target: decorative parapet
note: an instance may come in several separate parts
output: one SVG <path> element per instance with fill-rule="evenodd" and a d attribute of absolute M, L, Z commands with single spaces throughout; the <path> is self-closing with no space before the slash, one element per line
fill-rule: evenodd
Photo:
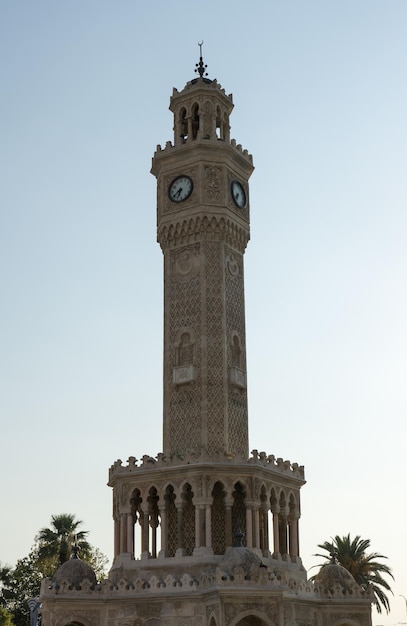
<path fill-rule="evenodd" d="M 108 578 L 95 587 L 86 579 L 76 587 L 72 587 L 68 581 L 64 581 L 57 587 L 53 585 L 50 579 L 43 579 L 41 587 L 41 599 L 62 595 L 70 597 L 87 596 L 95 597 L 111 596 L 129 596 L 151 594 L 185 593 L 185 591 L 204 591 L 221 587 L 265 587 L 270 590 L 282 590 L 286 596 L 294 595 L 299 598 L 321 600 L 363 600 L 374 601 L 373 595 L 370 590 L 356 584 L 350 589 L 345 590 L 341 585 L 336 585 L 329 589 L 324 588 L 310 581 L 289 578 L 286 582 L 276 569 L 261 567 L 252 567 L 249 574 L 245 573 L 243 568 L 235 567 L 232 572 L 224 573 L 221 568 L 210 568 L 196 575 L 185 572 L 177 574 L 167 573 L 155 573 L 143 572 L 131 579 L 123 577 L 114 585 Z"/>
<path fill-rule="evenodd" d="M 313 592 L 315 596 L 324 599 L 333 599 L 346 598 L 364 599 L 374 602 L 374 595 L 370 588 L 366 588 L 360 585 L 355 582 L 352 586 L 346 588 L 342 585 L 338 583 L 329 587 L 316 583 L 313 586 Z"/>
<path fill-rule="evenodd" d="M 185 87 L 180 91 L 174 87 L 173 88 L 172 99 L 178 96 L 187 90 L 194 88 L 198 85 L 207 89 L 211 89 L 216 88 L 220 92 L 233 103 L 233 94 L 226 94 L 226 91 L 216 79 L 209 80 L 207 79 L 201 81 L 197 78 L 196 78 L 186 83 Z"/>
<path fill-rule="evenodd" d="M 67 580 L 57 587 L 53 586 L 50 579 L 43 580 L 41 590 L 41 599 L 58 595 L 78 597 L 79 596 L 105 596 L 126 595 L 130 597 L 138 594 L 183 593 L 187 590 L 199 591 L 208 590 L 217 587 L 241 586 L 250 587 L 262 585 L 276 589 L 276 588 L 287 589 L 286 585 L 281 583 L 272 571 L 265 568 L 258 568 L 248 577 L 241 568 L 235 568 L 232 574 L 226 575 L 219 569 L 212 569 L 203 572 L 197 576 L 192 575 L 186 572 L 177 576 L 170 573 L 161 575 L 144 573 L 130 580 L 124 576 L 115 584 L 108 580 L 102 582 L 94 589 L 86 579 L 77 587 L 72 587 Z"/>
<path fill-rule="evenodd" d="M 256 449 L 251 451 L 252 457 L 247 461 L 250 463 L 256 463 L 256 464 L 268 467 L 272 467 L 284 473 L 290 473 L 297 477 L 304 479 L 304 466 L 297 463 L 293 463 L 289 460 L 284 460 L 280 457 L 277 458 L 273 455 L 267 455 L 267 453 L 263 451 L 259 453 Z"/>
<path fill-rule="evenodd" d="M 299 479 L 304 480 L 304 466 L 297 463 L 292 463 L 288 460 L 284 460 L 280 457 L 276 458 L 274 455 L 269 455 L 265 452 L 260 452 L 253 450 L 249 459 L 239 458 L 235 456 L 225 454 L 219 455 L 216 459 L 213 455 L 199 454 L 188 454 L 170 457 L 158 452 L 156 458 L 148 455 L 143 455 L 140 461 L 133 456 L 130 456 L 125 466 L 120 458 L 113 463 L 109 470 L 109 481 L 116 475 L 121 475 L 144 470 L 148 468 L 170 468 L 178 466 L 190 465 L 208 463 L 214 464 L 219 463 L 231 465 L 241 465 L 248 464 L 262 466 L 282 474 L 289 475 Z"/>
<path fill-rule="evenodd" d="M 164 148 L 159 144 L 157 144 L 155 153 L 154 154 L 153 159 L 160 156 L 164 156 L 164 152 L 165 153 L 180 149 L 180 146 L 174 146 L 171 141 L 166 141 Z M 236 139 L 231 139 L 229 145 L 236 149 L 236 151 L 243 155 L 253 165 L 253 159 L 252 154 L 248 152 L 248 150 L 243 148 L 241 144 L 237 144 Z M 186 144 L 181 144 L 183 150 Z"/>

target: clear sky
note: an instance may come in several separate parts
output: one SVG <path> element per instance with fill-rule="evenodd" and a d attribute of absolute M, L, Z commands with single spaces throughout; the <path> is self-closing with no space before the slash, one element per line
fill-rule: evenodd
<path fill-rule="evenodd" d="M 372 549 L 388 556 L 396 578 L 390 616 L 373 614 L 375 624 L 389 625 L 407 621 L 403 595 L 407 596 L 406 542 L 407 292 L 407 175 L 407 2 L 403 0 L 228 0 L 139 2 L 135 0 L 3 0 L 0 4 L 0 190 L 1 475 L 0 562 L 11 564 L 28 553 L 37 530 L 49 524 L 51 514 L 76 513 L 90 532 L 90 540 L 111 558 L 113 539 L 110 489 L 106 487 L 108 467 L 117 459 L 161 452 L 162 394 L 162 255 L 155 236 L 155 179 L 149 172 L 155 147 L 172 139 L 172 117 L 167 108 L 173 85 L 180 89 L 193 77 L 201 39 L 210 78 L 216 78 L 234 98 L 235 109 L 231 117 L 232 136 L 253 154 L 256 169 L 251 180 L 252 235 L 245 258 L 250 434 L 250 446 L 305 465 L 307 484 L 302 491 L 301 554 L 307 569 L 316 563 L 317 544 L 336 534 L 357 534 L 372 540 Z"/>

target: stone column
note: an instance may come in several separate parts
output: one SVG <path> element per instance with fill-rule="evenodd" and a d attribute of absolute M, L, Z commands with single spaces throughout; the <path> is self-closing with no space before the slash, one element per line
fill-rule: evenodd
<path fill-rule="evenodd" d="M 269 529 L 269 510 L 265 502 L 262 506 L 263 520 L 263 543 L 262 548 L 265 555 L 270 556 Z"/>
<path fill-rule="evenodd" d="M 148 505 L 142 508 L 141 528 L 142 532 L 141 533 L 141 546 L 142 556 L 149 556 L 149 518 Z"/>
<path fill-rule="evenodd" d="M 292 562 L 295 562 L 299 555 L 298 542 L 298 516 L 295 514 L 291 514 L 289 517 L 289 554 Z"/>
<path fill-rule="evenodd" d="M 232 504 L 227 501 L 225 503 L 225 543 L 226 547 L 232 547 L 234 544 L 234 538 L 232 535 Z"/>
<path fill-rule="evenodd" d="M 259 511 L 259 507 L 255 506 L 253 511 L 254 529 L 254 547 L 256 548 L 260 548 L 260 526 Z"/>
<path fill-rule="evenodd" d="M 152 513 L 150 513 L 150 517 L 151 537 L 151 554 L 153 558 L 156 558 L 157 554 L 157 534 L 158 520 L 156 512 Z"/>
<path fill-rule="evenodd" d="M 249 549 L 253 547 L 253 536 L 252 515 L 252 510 L 251 505 L 250 507 L 248 503 L 246 503 L 246 545 Z"/>
<path fill-rule="evenodd" d="M 132 558 L 134 558 L 134 517 L 132 513 L 127 513 L 127 549 L 126 551 L 131 554 Z"/>
<path fill-rule="evenodd" d="M 279 507 L 276 506 L 272 508 L 273 520 L 273 557 L 277 559 L 280 553 L 279 530 Z"/>
<path fill-rule="evenodd" d="M 118 556 L 120 552 L 120 522 L 118 518 L 115 518 L 114 523 L 114 557 Z"/>
<path fill-rule="evenodd" d="M 287 538 L 287 527 L 288 523 L 287 514 L 285 510 L 281 510 L 279 514 L 279 535 L 280 553 L 284 560 L 287 560 L 288 553 Z"/>
<path fill-rule="evenodd" d="M 195 505 L 195 547 L 196 549 L 200 547 L 201 547 L 201 524 L 202 510 L 202 506 L 200 505 Z"/>
<path fill-rule="evenodd" d="M 212 548 L 212 537 L 211 516 L 211 504 L 207 502 L 205 510 L 205 541 L 206 547 L 211 548 Z"/>
<path fill-rule="evenodd" d="M 184 538 L 183 515 L 183 509 L 182 502 L 176 502 L 177 514 L 177 548 L 176 552 L 179 554 L 184 554 Z"/>
<path fill-rule="evenodd" d="M 168 539 L 167 516 L 164 502 L 162 506 L 159 510 L 160 511 L 161 525 L 161 547 L 160 554 L 166 556 L 168 547 Z"/>
<path fill-rule="evenodd" d="M 120 517 L 120 553 L 125 553 L 127 550 L 127 515 L 126 513 L 122 513 Z"/>

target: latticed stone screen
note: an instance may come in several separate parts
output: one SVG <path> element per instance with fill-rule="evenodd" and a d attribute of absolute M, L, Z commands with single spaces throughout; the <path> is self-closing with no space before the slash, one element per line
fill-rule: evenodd
<path fill-rule="evenodd" d="M 165 499 L 166 503 L 167 523 L 167 556 L 174 556 L 177 548 L 178 539 L 177 522 L 177 512 L 175 504 L 175 499 L 174 488 L 171 486 L 169 486 L 166 491 Z"/>
<path fill-rule="evenodd" d="M 172 269 L 181 265 L 179 259 L 181 255 L 190 255 L 195 263 L 200 250 L 195 246 L 181 251 L 172 251 L 170 258 L 171 275 L 169 291 L 167 295 L 167 302 L 169 313 L 169 335 L 165 337 L 167 358 L 165 374 L 166 378 L 165 389 L 169 390 L 169 397 L 165 404 L 166 413 L 165 418 L 169 423 L 169 439 L 166 443 L 167 450 L 174 454 L 184 454 L 188 451 L 201 449 L 201 396 L 200 373 L 201 353 L 199 340 L 185 347 L 186 336 L 190 342 L 192 331 L 195 337 L 200 337 L 201 331 L 201 304 L 200 281 L 194 270 L 195 266 L 191 261 L 190 266 L 186 260 L 186 267 L 192 269 L 183 274 Z M 181 364 L 195 366 L 197 373 L 197 380 L 190 381 L 187 385 L 173 385 L 173 369 Z M 184 331 L 177 346 L 177 338 L 181 328 L 189 328 L 190 332 Z M 188 357 L 192 363 L 185 362 Z"/>
<path fill-rule="evenodd" d="M 226 512 L 224 499 L 225 495 L 223 485 L 219 482 L 217 482 L 214 487 L 212 495 L 213 499 L 211 510 L 212 543 L 212 546 L 214 554 L 224 554 L 226 548 L 225 525 L 225 512 Z"/>
<path fill-rule="evenodd" d="M 244 285 L 243 266 L 243 255 L 237 253 L 225 246 L 225 267 L 226 321 L 228 356 L 228 366 L 237 366 L 246 372 L 245 337 Z M 246 389 L 236 389 L 229 385 L 228 402 L 229 415 L 228 430 L 228 439 L 229 451 L 244 457 L 248 454 L 248 427 L 247 394 Z"/>
<path fill-rule="evenodd" d="M 208 414 L 207 418 L 208 430 L 207 434 L 208 446 L 208 454 L 214 454 L 225 449 L 225 415 L 224 388 L 225 382 L 223 358 L 224 335 L 223 326 L 223 273 L 221 265 L 221 248 L 219 243 L 207 242 L 205 246 L 206 266 L 206 290 L 208 354 L 207 373 L 208 380 L 207 389 L 207 396 Z"/>
<path fill-rule="evenodd" d="M 190 485 L 187 485 L 183 493 L 183 513 L 182 517 L 183 535 L 183 547 L 187 555 L 192 555 L 195 544 L 195 508 L 193 502 L 193 493 Z"/>
<path fill-rule="evenodd" d="M 239 534 L 241 531 L 245 537 L 246 533 L 246 517 L 245 496 L 243 488 L 241 483 L 235 483 L 235 490 L 232 495 L 233 495 L 232 516 L 232 534 L 234 538 L 238 532 Z"/>

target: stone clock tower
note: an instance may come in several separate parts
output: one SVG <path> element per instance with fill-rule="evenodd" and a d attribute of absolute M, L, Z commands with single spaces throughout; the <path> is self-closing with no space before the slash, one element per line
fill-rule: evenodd
<path fill-rule="evenodd" d="M 152 172 L 157 178 L 157 235 L 164 257 L 164 452 L 167 456 L 191 454 L 195 457 L 219 455 L 248 458 L 248 433 L 243 256 L 249 237 L 249 204 L 248 181 L 253 170 L 252 157 L 230 138 L 229 117 L 233 108 L 232 98 L 217 83 L 203 76 L 204 69 L 202 59 L 198 67 L 200 76 L 191 82 L 179 93 L 175 88 L 169 105 L 174 117 L 174 145 L 168 143 L 164 149 L 158 147 L 153 159 Z"/>
<path fill-rule="evenodd" d="M 305 481 L 303 466 L 253 449 L 249 455 L 243 257 L 250 233 L 249 179 L 253 170 L 252 157 L 231 139 L 229 118 L 233 108 L 232 95 L 227 95 L 216 80 L 208 80 L 201 56 L 196 75 L 180 92 L 174 89 L 169 105 L 174 118 L 174 141 L 156 149 L 151 168 L 157 179 L 157 238 L 164 256 L 164 390 L 163 451 L 154 456 L 130 457 L 125 464 L 118 460 L 109 469 L 109 485 L 113 488 L 114 560 L 107 580 L 98 584 L 92 569 L 77 557 L 62 565 L 52 580 L 45 580 L 41 588 L 42 626 L 247 626 L 371 626 L 370 597 L 337 562 L 324 567 L 315 584 L 307 580 L 299 549 L 300 490 Z"/>

